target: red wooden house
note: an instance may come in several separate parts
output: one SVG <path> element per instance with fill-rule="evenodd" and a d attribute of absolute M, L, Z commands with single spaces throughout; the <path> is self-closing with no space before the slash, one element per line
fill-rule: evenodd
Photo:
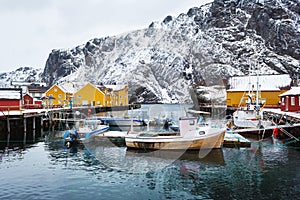
<path fill-rule="evenodd" d="M 21 108 L 22 102 L 22 89 L 20 88 L 0 88 L 0 111 L 18 110 L 22 109 Z"/>
<path fill-rule="evenodd" d="M 281 110 L 283 111 L 296 112 L 300 112 L 300 87 L 292 87 L 291 89 L 284 93 L 278 96 L 281 98 Z"/>
<path fill-rule="evenodd" d="M 34 98 L 30 95 L 29 94 L 25 94 L 23 97 L 23 108 L 26 109 L 41 109 L 43 107 L 42 104 L 42 100 L 38 100 L 35 98 Z"/>
<path fill-rule="evenodd" d="M 32 105 L 33 103 L 33 97 L 28 94 L 25 94 L 23 97 L 23 105 Z"/>

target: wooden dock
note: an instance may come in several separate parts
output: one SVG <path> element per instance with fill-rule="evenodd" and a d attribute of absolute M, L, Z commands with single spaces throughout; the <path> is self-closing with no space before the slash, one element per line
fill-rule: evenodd
<path fill-rule="evenodd" d="M 8 143 L 11 141 L 24 141 L 24 143 L 30 141 L 34 141 L 38 138 L 43 137 L 43 132 L 45 131 L 64 130 L 68 127 L 72 126 L 74 116 L 79 113 L 85 117 L 99 113 L 103 112 L 112 111 L 120 111 L 124 110 L 137 109 L 142 106 L 138 104 L 132 104 L 130 105 L 120 106 L 98 107 L 85 106 L 79 107 L 74 107 L 71 109 L 68 107 L 62 108 L 54 107 L 50 108 L 34 109 L 20 109 L 16 110 L 15 108 L 7 107 L 1 109 L 0 114 L 0 141 L 5 141 Z"/>
<path fill-rule="evenodd" d="M 226 131 L 225 135 L 224 140 L 223 146 L 225 147 L 229 147 L 233 148 L 238 147 L 236 148 L 245 147 L 251 147 L 251 142 L 249 140 L 237 133 L 235 133 L 231 131 Z"/>
<path fill-rule="evenodd" d="M 280 118 L 284 118 L 291 124 L 300 124 L 300 113 L 298 112 L 292 112 L 282 111 L 279 109 L 271 109 L 265 108 L 264 111 L 264 115 L 276 115 L 280 117 Z"/>
<path fill-rule="evenodd" d="M 0 119 L 1 117 L 14 116 L 34 116 L 32 115 L 38 116 L 43 115 L 46 113 L 50 113 L 64 111 L 74 111 L 72 112 L 81 111 L 86 114 L 89 112 L 97 113 L 104 112 L 115 111 L 119 111 L 130 110 L 131 108 L 136 109 L 142 108 L 140 104 L 130 104 L 132 105 L 118 106 L 96 106 L 98 107 L 90 106 L 86 106 L 74 107 L 71 109 L 68 107 L 58 108 L 52 107 L 54 108 L 31 109 L 29 109 L 11 110 L 8 106 L 6 110 L 4 110 L 0 111 Z"/>

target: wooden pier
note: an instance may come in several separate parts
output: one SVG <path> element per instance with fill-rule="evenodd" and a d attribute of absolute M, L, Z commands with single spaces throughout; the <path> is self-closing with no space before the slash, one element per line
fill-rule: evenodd
<path fill-rule="evenodd" d="M 67 107 L 65 108 L 54 108 L 32 109 L 21 109 L 17 110 L 13 108 L 9 107 L 2 108 L 0 112 L 0 141 L 5 141 L 8 145 L 10 141 L 15 141 L 27 143 L 29 141 L 36 141 L 37 139 L 42 137 L 45 131 L 64 130 L 68 127 L 72 126 L 74 122 L 73 117 L 78 114 L 83 115 L 79 117 L 87 117 L 98 113 L 112 111 L 120 111 L 124 110 L 137 109 L 142 106 L 138 104 L 131 104 L 133 105 L 120 106 L 98 107 L 84 106 L 86 107 L 74 107 L 71 109 Z"/>
<path fill-rule="evenodd" d="M 300 124 L 300 112 L 290 112 L 282 111 L 279 109 L 266 109 L 268 108 L 264 109 L 264 115 L 268 116 L 269 115 L 276 115 L 280 118 L 284 118 L 288 123 L 293 124 Z"/>

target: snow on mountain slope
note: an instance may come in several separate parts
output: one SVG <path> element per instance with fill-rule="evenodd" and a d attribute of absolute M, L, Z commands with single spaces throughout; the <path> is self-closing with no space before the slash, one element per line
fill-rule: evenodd
<path fill-rule="evenodd" d="M 21 67 L 16 70 L 11 72 L 4 73 L 0 73 L 0 87 L 3 88 L 11 87 L 10 85 L 11 81 L 33 81 L 40 81 L 41 79 L 41 77 L 40 76 L 43 70 L 44 69 L 37 69 L 30 67 Z"/>
<path fill-rule="evenodd" d="M 176 17 L 168 16 L 161 22 L 152 22 L 148 28 L 110 37 L 92 39 L 85 44 L 72 49 L 55 49 L 49 55 L 42 77 L 49 84 L 67 80 L 80 81 L 88 81 L 94 83 L 113 83 L 128 84 L 131 102 L 169 102 L 173 96 L 181 103 L 191 102 L 190 88 L 201 85 L 209 86 L 223 84 L 223 80 L 231 76 L 244 75 L 249 73 L 270 74 L 289 74 L 292 78 L 300 73 L 300 33 L 299 28 L 300 2 L 296 0 L 215 0 L 211 3 L 200 7 L 191 8 L 187 13 L 183 13 Z"/>

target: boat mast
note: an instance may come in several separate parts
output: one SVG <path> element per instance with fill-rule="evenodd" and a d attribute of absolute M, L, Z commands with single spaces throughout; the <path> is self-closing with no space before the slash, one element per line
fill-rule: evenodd
<path fill-rule="evenodd" d="M 256 70 L 257 80 L 256 87 L 257 85 L 256 90 L 256 114 L 257 112 L 256 116 L 258 120 L 259 119 L 258 127 L 259 126 L 260 128 L 261 123 L 261 119 L 259 105 L 259 78 L 258 67 L 256 64 Z"/>
<path fill-rule="evenodd" d="M 130 126 L 131 124 L 130 131 L 133 132 L 133 105 L 131 105 L 131 122 Z"/>
<path fill-rule="evenodd" d="M 257 83 L 256 97 L 256 108 L 258 112 L 259 110 L 259 76 L 257 72 L 257 81 L 256 85 Z"/>

